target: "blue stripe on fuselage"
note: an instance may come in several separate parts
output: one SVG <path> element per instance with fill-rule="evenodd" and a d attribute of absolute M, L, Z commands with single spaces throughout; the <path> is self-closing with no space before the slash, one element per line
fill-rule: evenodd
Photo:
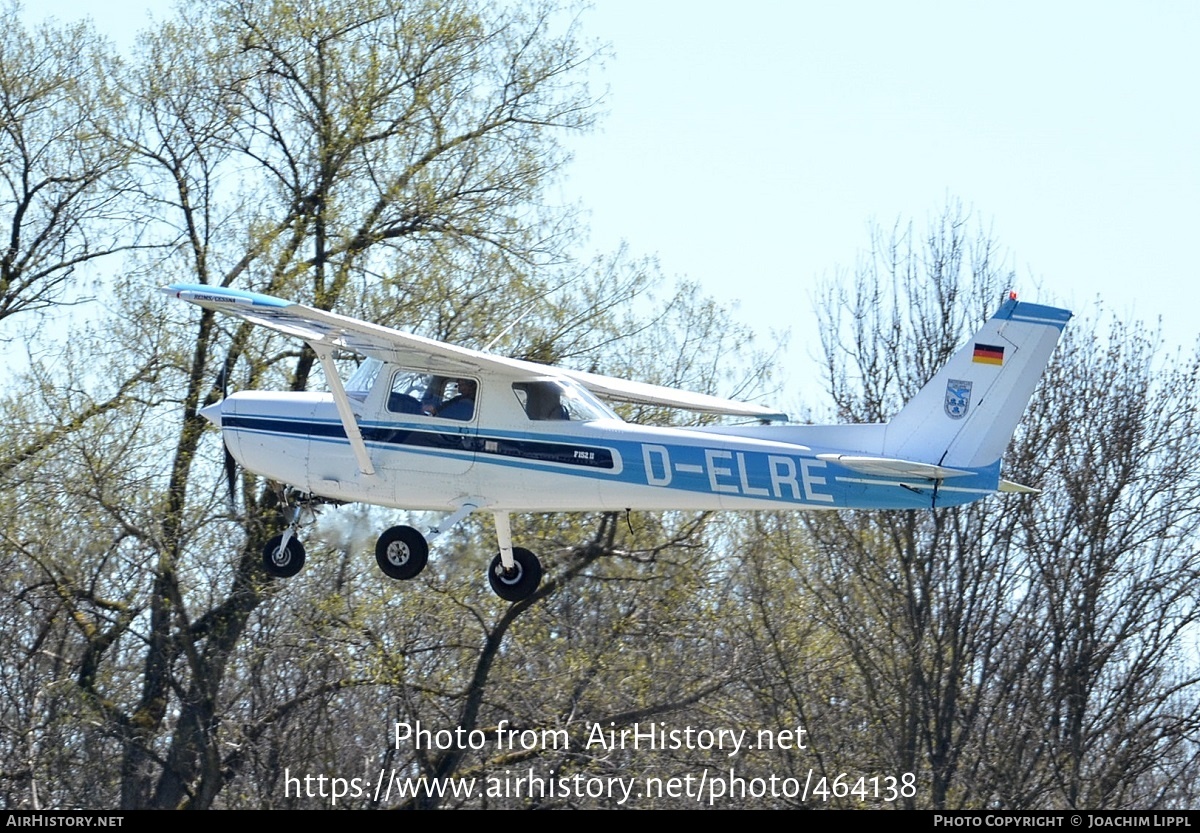
<path fill-rule="evenodd" d="M 362 424 L 363 441 L 373 448 L 426 455 L 474 456 L 475 463 L 566 473 L 641 486 L 725 496 L 735 503 L 740 498 L 819 508 L 928 508 L 934 500 L 933 482 L 863 475 L 808 455 L 710 446 L 688 443 L 586 438 L 564 435 L 531 440 L 527 434 L 514 432 L 466 433 L 432 429 L 427 424 Z M 224 430 L 291 437 L 349 445 L 341 421 L 226 415 L 221 419 Z M 974 474 L 945 481 L 937 489 L 937 506 L 947 506 L 970 502 L 995 491 L 999 462 Z"/>
<path fill-rule="evenodd" d="M 450 451 L 461 457 L 463 452 L 535 462 L 549 463 L 605 471 L 615 470 L 618 462 L 611 449 L 577 440 L 553 441 L 531 440 L 523 436 L 484 436 L 472 432 L 460 433 L 449 430 L 431 429 L 426 423 L 418 427 L 406 424 L 389 423 L 385 425 L 365 424 L 359 427 L 365 443 L 372 447 L 428 454 L 434 452 Z M 230 415 L 222 419 L 222 426 L 231 430 L 286 436 L 305 436 L 314 441 L 347 441 L 344 426 L 338 421 L 299 420 L 274 417 L 257 417 Z"/>

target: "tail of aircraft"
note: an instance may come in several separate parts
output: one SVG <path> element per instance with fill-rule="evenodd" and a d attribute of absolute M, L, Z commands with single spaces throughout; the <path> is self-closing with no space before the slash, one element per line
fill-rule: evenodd
<path fill-rule="evenodd" d="M 993 465 L 1002 456 L 1071 314 L 1068 310 L 1017 301 L 1013 295 L 886 426 L 883 453 L 889 457 L 926 462 L 949 468 L 972 468 Z"/>

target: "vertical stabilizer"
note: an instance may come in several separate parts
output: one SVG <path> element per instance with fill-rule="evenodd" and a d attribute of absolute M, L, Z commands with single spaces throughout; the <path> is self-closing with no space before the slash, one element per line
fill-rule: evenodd
<path fill-rule="evenodd" d="M 991 465 L 1001 458 L 1071 314 L 1068 310 L 1017 301 L 1014 296 L 982 327 L 886 426 L 885 455 L 953 467 L 978 467 Z"/>

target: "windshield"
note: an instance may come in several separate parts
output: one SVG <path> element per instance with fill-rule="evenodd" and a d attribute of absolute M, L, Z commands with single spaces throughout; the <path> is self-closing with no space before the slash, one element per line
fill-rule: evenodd
<path fill-rule="evenodd" d="M 364 401 L 372 388 L 383 364 L 381 360 L 373 358 L 368 358 L 358 366 L 356 370 L 346 382 L 344 386 L 348 396 Z"/>

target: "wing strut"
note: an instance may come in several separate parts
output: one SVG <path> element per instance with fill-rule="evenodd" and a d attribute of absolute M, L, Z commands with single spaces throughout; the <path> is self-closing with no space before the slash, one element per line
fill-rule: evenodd
<path fill-rule="evenodd" d="M 328 384 L 332 393 L 346 434 L 362 474 L 370 476 L 376 474 L 371 461 L 362 435 L 332 356 L 332 350 L 328 346 L 309 342 L 320 358 Z"/>

